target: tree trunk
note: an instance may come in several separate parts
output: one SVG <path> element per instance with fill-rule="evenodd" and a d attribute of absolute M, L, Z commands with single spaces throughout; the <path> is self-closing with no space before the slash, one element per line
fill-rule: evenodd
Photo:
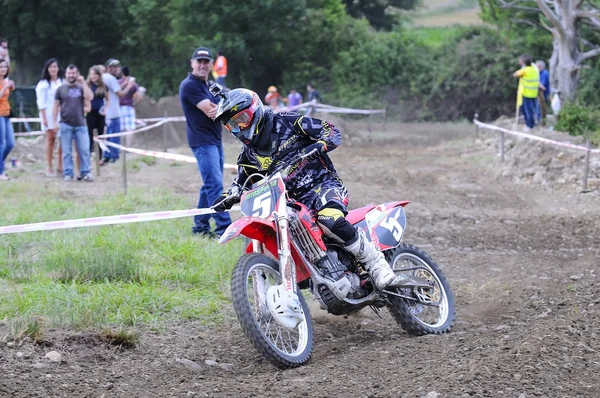
<path fill-rule="evenodd" d="M 582 18 L 595 27 L 600 28 L 600 22 L 598 17 L 600 10 L 596 5 L 579 0 L 536 0 L 537 5 L 549 22 L 549 26 L 543 23 L 547 30 L 551 31 L 553 38 L 553 50 L 550 62 L 551 85 L 561 91 L 562 100 L 571 101 L 575 99 L 578 85 L 579 73 L 582 64 L 588 59 L 600 53 L 599 47 L 586 53 L 579 48 L 580 40 L 580 31 Z"/>
<path fill-rule="evenodd" d="M 569 34 L 570 32 L 566 35 L 569 37 L 563 37 L 561 41 L 554 47 L 554 51 L 557 51 L 557 67 L 558 87 L 564 100 L 569 101 L 574 99 L 576 94 L 579 74 L 577 41 L 576 34 Z"/>

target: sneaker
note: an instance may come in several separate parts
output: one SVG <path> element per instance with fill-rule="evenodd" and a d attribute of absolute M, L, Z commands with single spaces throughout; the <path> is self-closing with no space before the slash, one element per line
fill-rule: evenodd
<path fill-rule="evenodd" d="M 0 181 L 8 181 L 11 179 L 5 174 L 0 174 Z"/>
<path fill-rule="evenodd" d="M 73 179 L 73 176 L 65 176 L 63 179 L 63 181 L 67 182 L 72 181 L 73 181 L 74 177 Z"/>
<path fill-rule="evenodd" d="M 94 180 L 94 178 L 92 174 L 90 173 L 89 173 L 80 178 L 84 181 L 89 182 L 95 181 Z"/>
<path fill-rule="evenodd" d="M 100 166 L 103 166 L 110 162 L 110 159 L 108 158 L 103 158 L 100 162 Z"/>

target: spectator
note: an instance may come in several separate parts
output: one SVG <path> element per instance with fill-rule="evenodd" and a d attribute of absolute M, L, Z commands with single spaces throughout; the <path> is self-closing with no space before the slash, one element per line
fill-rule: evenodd
<path fill-rule="evenodd" d="M 8 78 L 10 71 L 9 63 L 6 59 L 0 60 L 0 181 L 10 180 L 4 171 L 4 163 L 8 156 L 14 146 L 14 134 L 10 118 L 10 107 L 9 98 L 10 92 L 14 90 L 15 86 L 13 81 Z"/>
<path fill-rule="evenodd" d="M 0 37 L 0 59 L 2 59 L 6 61 L 9 66 L 10 64 L 10 57 L 8 47 L 8 43 L 7 39 Z"/>
<path fill-rule="evenodd" d="M 200 47 L 194 51 L 191 60 L 192 72 L 181 82 L 179 92 L 181 104 L 186 120 L 186 126 L 188 143 L 197 161 L 197 165 L 203 182 L 199 195 L 198 208 L 207 208 L 223 193 L 223 177 L 224 155 L 220 123 L 213 120 L 217 111 L 217 98 L 209 91 L 208 78 L 211 71 L 213 59 L 208 48 Z M 228 213 L 218 213 L 212 215 L 199 215 L 194 217 L 193 233 L 204 236 L 218 236 L 224 233 L 225 229 L 231 224 L 231 219 Z M 215 232 L 211 232 L 209 223 L 211 216 L 216 222 Z"/>
<path fill-rule="evenodd" d="M 46 146 L 47 168 L 46 175 L 51 176 L 55 176 L 56 174 L 53 168 L 53 155 L 55 143 L 57 136 L 57 130 L 54 124 L 53 113 L 53 107 L 56 89 L 64 83 L 64 72 L 59 66 L 58 61 L 54 58 L 50 58 L 44 65 L 41 79 L 36 86 L 36 90 L 37 105 L 40 111 L 41 125 L 41 129 L 46 132 Z M 59 174 L 62 172 L 62 153 L 59 141 L 58 148 L 58 157 L 57 162 Z"/>
<path fill-rule="evenodd" d="M 222 86 L 222 87 L 226 87 L 225 79 L 227 75 L 227 71 L 228 67 L 226 58 L 223 54 L 221 50 L 217 52 L 218 56 L 214 64 L 213 71 L 213 76 L 216 76 L 216 82 Z"/>
<path fill-rule="evenodd" d="M 308 94 L 307 95 L 308 101 L 312 101 L 314 100 L 317 102 L 321 102 L 321 97 L 319 93 L 312 85 L 313 84 L 307 84 L 307 90 Z"/>
<path fill-rule="evenodd" d="M 107 88 L 102 79 L 102 74 L 100 66 L 96 65 L 89 69 L 89 73 L 86 82 L 92 91 L 94 96 L 91 102 L 91 109 L 87 114 L 86 119 L 90 143 L 90 154 L 93 154 L 94 143 L 93 139 L 94 135 L 94 129 L 96 129 L 98 135 L 104 134 L 105 122 L 105 108 L 108 107 L 109 101 L 109 93 Z M 103 154 L 100 148 L 98 157 Z"/>
<path fill-rule="evenodd" d="M 532 61 L 531 57 L 523 55 L 521 59 L 525 67 L 513 73 L 513 75 L 521 79 L 523 90 L 523 111 L 525 118 L 527 128 L 526 131 L 531 130 L 535 125 L 535 119 L 536 105 L 538 96 L 539 84 L 539 70 L 534 66 L 532 66 Z"/>
<path fill-rule="evenodd" d="M 135 82 L 135 78 L 130 76 L 129 69 L 127 66 L 123 66 L 122 71 L 122 76 L 118 81 L 122 90 L 124 89 L 129 82 L 133 82 L 132 86 L 126 95 L 120 97 L 119 101 L 120 105 L 120 129 L 122 132 L 135 130 L 136 126 L 135 122 L 136 118 L 136 114 L 134 106 L 137 102 L 139 97 L 138 93 L 139 87 Z"/>
<path fill-rule="evenodd" d="M 321 97 L 318 91 L 309 83 L 306 88 L 308 93 L 307 96 L 309 102 L 321 102 Z M 305 115 L 308 116 L 313 112 L 314 108 L 314 107 L 309 106 L 306 111 Z"/>
<path fill-rule="evenodd" d="M 107 129 L 107 134 L 114 134 L 120 132 L 120 118 L 119 97 L 125 96 L 133 86 L 134 81 L 128 80 L 127 84 L 122 88 L 116 79 L 121 76 L 121 68 L 119 60 L 110 58 L 106 63 L 107 72 L 102 75 L 103 81 L 109 92 L 109 102 L 105 109 L 105 117 Z M 110 146 L 108 151 L 104 153 L 104 158 L 100 164 L 103 165 L 109 162 L 116 162 L 119 158 L 119 149 Z M 120 145 L 120 137 L 111 137 L 106 140 Z"/>
<path fill-rule="evenodd" d="M 282 98 L 277 89 L 275 86 L 271 86 L 268 88 L 268 92 L 265 98 L 265 103 L 269 106 L 274 110 L 278 108 L 279 106 L 283 104 L 283 102 Z"/>
<path fill-rule="evenodd" d="M 288 94 L 288 102 L 287 106 L 289 107 L 293 107 L 298 105 L 302 103 L 302 99 L 303 99 L 301 94 L 297 92 L 295 88 L 291 88 L 289 96 Z"/>
<path fill-rule="evenodd" d="M 547 112 L 547 107 L 549 95 L 550 91 L 551 91 L 549 75 L 548 71 L 546 69 L 546 63 L 542 60 L 537 60 L 536 63 L 537 68 L 539 71 L 539 88 L 538 97 L 537 116 L 537 120 L 543 125 L 545 125 Z"/>
<path fill-rule="evenodd" d="M 81 160 L 80 175 L 77 180 L 93 181 L 93 176 L 90 170 L 90 150 L 89 137 L 84 116 L 84 104 L 86 100 L 91 101 L 94 95 L 91 89 L 89 88 L 75 65 L 68 65 L 66 74 L 67 83 L 62 85 L 56 90 L 53 111 L 53 118 L 56 126 L 60 123 L 61 136 L 61 144 L 63 148 L 64 181 L 73 181 L 73 168 L 72 145 L 74 138 Z M 60 122 L 59 121 L 59 109 L 60 111 Z"/>

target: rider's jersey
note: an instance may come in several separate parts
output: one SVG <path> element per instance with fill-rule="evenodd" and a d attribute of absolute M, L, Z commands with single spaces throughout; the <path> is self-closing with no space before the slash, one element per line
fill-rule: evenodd
<path fill-rule="evenodd" d="M 336 127 L 326 121 L 307 117 L 294 112 L 287 112 L 274 115 L 274 128 L 279 138 L 279 147 L 271 156 L 260 156 L 251 148 L 243 146 L 237 162 L 238 166 L 238 173 L 233 182 L 241 187 L 251 174 L 258 173 L 265 175 L 282 163 L 287 163 L 297 156 L 304 148 L 319 141 L 325 142 L 329 152 L 341 144 L 341 133 Z M 339 179 L 332 162 L 327 154 L 322 154 L 318 159 L 308 161 L 304 160 L 294 166 L 285 181 L 287 190 L 292 197 L 298 198 L 315 186 L 329 179 Z"/>

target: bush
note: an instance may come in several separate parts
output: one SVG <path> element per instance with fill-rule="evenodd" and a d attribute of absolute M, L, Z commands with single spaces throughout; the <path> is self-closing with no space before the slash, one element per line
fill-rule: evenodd
<path fill-rule="evenodd" d="M 383 33 L 364 29 L 356 31 L 354 44 L 340 53 L 332 69 L 333 94 L 323 96 L 328 102 L 350 106 L 387 107 L 390 114 L 406 120 L 444 120 L 471 119 L 477 111 L 482 120 L 494 119 L 504 114 L 513 114 L 515 105 L 517 82 L 511 73 L 518 68 L 517 59 L 521 53 L 538 48 L 540 43 L 529 37 L 514 38 L 504 32 L 487 27 L 455 27 L 446 29 L 446 35 L 440 35 L 440 29 L 424 28 L 408 31 L 398 28 L 394 32 Z M 539 41 L 546 40 L 545 36 L 536 36 Z M 539 54 L 535 57 L 543 58 L 546 54 Z"/>
<path fill-rule="evenodd" d="M 596 144 L 600 141 L 600 111 L 578 103 L 567 103 L 562 108 L 560 112 L 558 122 L 556 126 L 557 130 L 566 131 L 573 136 L 582 136 Z"/>

